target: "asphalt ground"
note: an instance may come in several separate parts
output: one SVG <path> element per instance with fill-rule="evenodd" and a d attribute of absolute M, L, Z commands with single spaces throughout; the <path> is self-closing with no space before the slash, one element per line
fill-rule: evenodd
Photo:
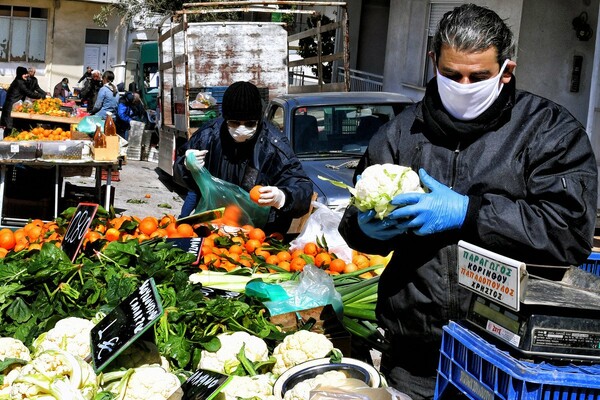
<path fill-rule="evenodd" d="M 127 160 L 125 164 L 121 166 L 117 179 L 112 179 L 111 185 L 114 192 L 114 199 L 113 206 L 117 215 L 127 215 L 140 217 L 151 216 L 159 218 L 166 214 L 172 214 L 178 217 L 185 197 L 186 191 L 178 185 L 174 184 L 170 176 L 160 169 L 156 162 L 149 161 Z M 92 176 L 76 176 L 65 179 L 73 185 L 88 187 L 94 187 L 96 179 Z M 105 179 L 102 184 L 107 184 Z"/>

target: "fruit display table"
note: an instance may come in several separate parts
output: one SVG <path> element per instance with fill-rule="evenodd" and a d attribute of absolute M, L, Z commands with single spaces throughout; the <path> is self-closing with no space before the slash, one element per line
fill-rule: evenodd
<path fill-rule="evenodd" d="M 84 118 L 80 117 L 67 117 L 53 116 L 40 114 L 17 112 L 11 112 L 11 117 L 15 119 L 21 119 L 34 121 L 43 123 L 56 124 L 77 124 Z"/>
<path fill-rule="evenodd" d="M 37 169 L 53 169 L 54 173 L 53 190 L 53 218 L 57 217 L 59 213 L 59 201 L 62 189 L 62 183 L 60 171 L 62 167 L 93 167 L 95 170 L 95 183 L 97 192 L 100 197 L 103 177 L 102 171 L 106 169 L 106 191 L 103 205 L 107 210 L 110 206 L 111 192 L 111 179 L 112 171 L 118 169 L 120 162 L 119 160 L 105 161 L 85 160 L 45 160 L 36 159 L 32 160 L 0 160 L 0 226 L 15 226 L 24 225 L 28 219 L 8 216 L 5 211 L 5 196 L 7 173 L 9 167 L 25 166 Z M 39 193 L 40 207 L 43 207 L 42 201 L 49 193 Z M 48 186 L 38 188 L 41 191 L 45 191 Z M 37 218 L 33 214 L 30 218 Z M 27 181 L 22 184 L 26 185 Z"/>

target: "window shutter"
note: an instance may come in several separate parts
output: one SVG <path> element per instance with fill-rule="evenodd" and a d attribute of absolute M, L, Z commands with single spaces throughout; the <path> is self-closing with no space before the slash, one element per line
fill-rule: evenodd
<path fill-rule="evenodd" d="M 435 33 L 439 22 L 445 13 L 464 3 L 438 3 L 432 2 L 430 5 L 430 9 L 428 29 L 428 36 L 433 36 Z"/>

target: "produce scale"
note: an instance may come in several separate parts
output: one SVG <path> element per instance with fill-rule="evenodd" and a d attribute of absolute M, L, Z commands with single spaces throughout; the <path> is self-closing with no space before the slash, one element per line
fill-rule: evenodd
<path fill-rule="evenodd" d="M 474 263 L 463 263 L 459 268 L 463 268 L 462 276 L 469 275 L 471 280 L 463 278 L 463 285 L 474 292 L 467 317 L 462 323 L 470 329 L 481 333 L 493 343 L 497 343 L 520 359 L 558 363 L 600 363 L 600 277 L 576 267 L 565 267 L 534 265 L 526 265 L 463 242 L 463 253 L 478 254 L 480 258 Z M 473 266 L 474 264 L 492 266 L 493 261 L 498 266 L 510 275 L 519 274 L 521 280 L 515 285 L 511 285 L 505 274 L 494 275 L 491 268 Z M 516 302 L 506 301 L 510 298 L 514 298 Z M 473 274 L 464 273 L 465 269 Z M 515 296 L 509 296 L 512 290 Z M 512 268 L 511 263 L 517 267 Z"/>

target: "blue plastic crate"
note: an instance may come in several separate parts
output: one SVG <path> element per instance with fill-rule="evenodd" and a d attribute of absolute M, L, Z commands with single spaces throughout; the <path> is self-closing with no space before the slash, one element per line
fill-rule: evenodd
<path fill-rule="evenodd" d="M 534 363 L 517 360 L 504 351 L 500 350 L 471 331 L 452 321 L 448 325 L 444 326 L 435 394 L 435 399 L 442 399 L 456 393 L 453 387 L 472 399 L 492 400 L 497 399 L 516 400 L 600 400 L 600 365 L 579 365 L 557 366 L 547 363 Z"/>
<path fill-rule="evenodd" d="M 594 274 L 598 276 L 600 276 L 600 253 L 594 252 L 592 252 L 588 258 L 588 259 L 585 264 L 580 265 L 580 268 L 586 271 Z"/>

